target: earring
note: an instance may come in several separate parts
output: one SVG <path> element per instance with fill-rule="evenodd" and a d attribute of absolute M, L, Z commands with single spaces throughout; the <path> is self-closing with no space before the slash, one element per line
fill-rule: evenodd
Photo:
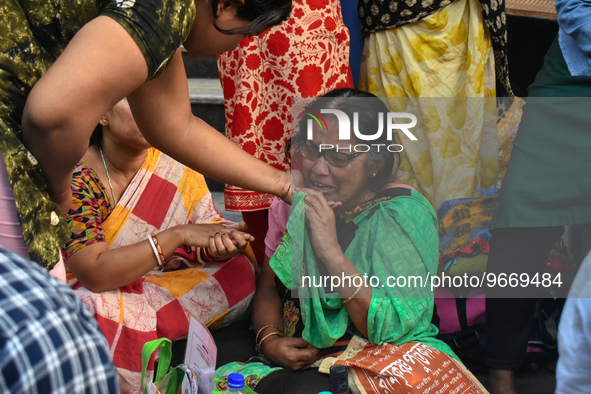
<path fill-rule="evenodd" d="M 375 178 L 377 175 L 377 173 L 374 173 L 370 176 L 373 178 Z"/>
<path fill-rule="evenodd" d="M 98 122 L 103 126 L 106 126 L 108 123 L 107 119 L 108 118 L 104 117 Z"/>

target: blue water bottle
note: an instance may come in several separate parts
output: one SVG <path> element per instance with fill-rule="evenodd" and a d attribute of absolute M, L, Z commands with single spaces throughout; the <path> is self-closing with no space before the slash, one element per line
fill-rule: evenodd
<path fill-rule="evenodd" d="M 244 390 L 244 377 L 239 373 L 231 373 L 228 377 L 227 384 L 227 388 L 223 394 L 247 394 Z"/>

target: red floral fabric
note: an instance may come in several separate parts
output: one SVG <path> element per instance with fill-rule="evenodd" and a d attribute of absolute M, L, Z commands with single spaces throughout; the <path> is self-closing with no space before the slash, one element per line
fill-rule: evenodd
<path fill-rule="evenodd" d="M 218 56 L 218 66 L 225 99 L 226 123 L 226 136 L 252 155 L 279 169 L 287 169 L 284 147 L 290 135 L 291 123 L 291 97 L 318 97 L 336 88 L 354 87 L 349 63 L 349 33 L 342 20 L 340 0 L 294 0 L 291 14 L 288 20 L 259 36 L 244 39 L 236 50 Z M 226 211 L 253 211 L 268 209 L 272 200 L 272 195 L 245 190 L 226 184 L 225 193 Z"/>

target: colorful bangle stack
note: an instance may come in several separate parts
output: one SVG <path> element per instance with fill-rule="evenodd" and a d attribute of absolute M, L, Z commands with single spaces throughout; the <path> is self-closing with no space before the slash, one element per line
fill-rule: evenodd
<path fill-rule="evenodd" d="M 165 263 L 166 258 L 165 257 L 161 247 L 159 243 L 155 233 L 152 233 L 148 239 L 150 243 L 157 261 L 159 267 L 162 267 Z"/>
<path fill-rule="evenodd" d="M 262 344 L 265 340 L 271 336 L 276 335 L 278 335 L 283 336 L 281 328 L 275 325 L 271 324 L 262 327 L 257 333 L 255 337 L 255 341 L 257 349 L 257 350 L 260 354 Z M 264 330 L 271 327 L 275 328 L 279 331 L 275 331 L 264 336 L 259 343 L 258 339 L 263 330 Z"/>

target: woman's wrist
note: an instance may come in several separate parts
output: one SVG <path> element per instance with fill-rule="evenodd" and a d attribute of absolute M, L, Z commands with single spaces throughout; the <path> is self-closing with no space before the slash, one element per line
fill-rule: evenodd
<path fill-rule="evenodd" d="M 291 172 L 289 169 L 285 169 L 283 173 L 284 174 L 283 179 L 283 186 L 280 192 L 277 196 L 282 200 L 286 202 L 290 202 L 291 200 Z"/>
<path fill-rule="evenodd" d="M 275 331 L 268 334 L 261 338 L 261 341 L 257 344 L 257 348 L 259 352 L 259 353 L 263 354 L 267 356 L 269 355 L 269 351 L 272 347 L 274 342 L 284 337 L 283 336 L 280 332 Z"/>
<path fill-rule="evenodd" d="M 153 252 L 155 258 L 157 263 L 156 267 L 162 268 L 165 266 L 166 262 L 166 258 L 164 255 L 161 247 L 155 233 L 151 233 L 148 237 L 148 240 Z"/>
<path fill-rule="evenodd" d="M 257 331 L 257 333 L 255 337 L 255 342 L 257 345 L 261 342 L 258 341 L 267 334 L 266 330 L 270 331 L 268 332 L 274 331 L 282 333 L 284 331 L 277 325 L 272 324 L 268 324 L 263 326 Z"/>
<path fill-rule="evenodd" d="M 334 248 L 327 245 L 327 247 L 322 249 L 318 256 L 324 263 L 331 274 L 340 276 L 352 274 L 357 272 L 357 268 L 353 264 L 346 256 L 343 252 L 341 247 L 337 244 Z"/>
<path fill-rule="evenodd" d="M 257 332 L 255 337 L 255 341 L 256 347 L 260 353 L 262 351 L 262 347 L 263 343 L 269 339 L 274 336 L 278 336 L 283 337 L 283 330 L 278 325 L 272 324 L 268 324 L 262 326 Z"/>
<path fill-rule="evenodd" d="M 365 281 L 363 281 L 361 285 L 357 287 L 357 289 L 349 296 L 345 299 L 343 299 L 344 297 L 341 298 L 342 301 L 341 301 L 343 305 L 345 305 L 355 298 L 365 285 Z"/>
<path fill-rule="evenodd" d="M 182 245 L 190 245 L 187 239 L 189 233 L 188 230 L 192 224 L 181 225 L 172 227 L 165 230 L 161 233 L 167 233 L 167 237 L 173 238 L 172 239 L 179 244 L 173 249 L 173 251 Z"/>
<path fill-rule="evenodd" d="M 185 245 L 184 241 L 185 237 L 185 231 L 181 228 L 185 226 L 176 226 L 164 230 L 160 232 L 156 232 L 157 240 L 163 254 L 161 255 L 165 260 L 172 256 L 177 249 L 183 245 Z"/>

